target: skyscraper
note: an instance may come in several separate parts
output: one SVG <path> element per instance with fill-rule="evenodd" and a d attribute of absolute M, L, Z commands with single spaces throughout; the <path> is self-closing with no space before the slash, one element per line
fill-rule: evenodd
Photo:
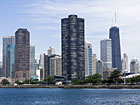
<path fill-rule="evenodd" d="M 30 45 L 30 78 L 36 79 L 36 75 L 35 64 L 35 45 Z"/>
<path fill-rule="evenodd" d="M 112 41 L 112 66 L 113 68 L 117 68 L 118 70 L 122 70 L 121 55 L 121 48 L 120 43 L 119 28 L 116 26 L 112 27 L 110 29 L 109 37 Z"/>
<path fill-rule="evenodd" d="M 9 77 L 10 75 L 10 73 L 9 68 L 11 68 L 7 66 L 9 66 L 7 61 L 8 61 L 9 58 L 8 57 L 7 50 L 8 52 L 8 47 L 11 45 L 15 45 L 15 40 L 14 36 L 4 36 L 3 39 L 3 70 L 2 68 L 3 72 L 2 70 L 2 76 L 5 77 Z"/>
<path fill-rule="evenodd" d="M 30 77 L 30 34 L 27 29 L 18 29 L 15 33 L 15 80 L 24 81 L 25 79 L 29 79 Z"/>
<path fill-rule="evenodd" d="M 88 41 L 86 41 L 85 44 L 85 76 L 91 76 L 93 74 L 92 71 L 92 44 Z"/>
<path fill-rule="evenodd" d="M 85 77 L 85 63 L 84 46 L 85 41 L 84 34 L 84 19 L 76 17 L 78 16 L 76 15 L 69 15 L 68 18 L 65 18 L 61 20 L 61 31 L 62 37 L 61 35 L 62 41 L 62 66 L 63 76 L 65 76 L 67 80 L 71 80 L 75 78 L 84 79 Z"/>
<path fill-rule="evenodd" d="M 130 65 L 130 73 L 140 73 L 139 64 L 139 62 L 135 57 L 131 60 Z"/>
<path fill-rule="evenodd" d="M 105 40 L 101 40 L 100 43 L 100 57 L 102 58 L 100 58 L 104 64 L 104 68 L 111 68 L 112 66 L 112 52 L 111 39 L 103 39 Z"/>
<path fill-rule="evenodd" d="M 56 54 L 56 49 L 54 47 L 50 46 L 48 50 L 48 56 L 52 56 L 52 55 Z"/>
<path fill-rule="evenodd" d="M 48 67 L 48 55 L 44 54 L 42 54 L 40 55 L 39 68 L 41 72 L 40 73 L 41 78 L 40 76 L 41 80 L 47 79 L 45 78 L 49 75 L 48 70 L 49 72 Z"/>
<path fill-rule="evenodd" d="M 58 54 L 58 57 L 57 55 L 55 56 L 51 58 L 50 57 L 50 61 L 49 65 L 50 63 L 49 67 L 50 65 L 50 71 L 49 69 L 50 73 L 50 77 L 51 76 L 57 75 L 62 76 L 62 67 L 61 58 Z"/>
<path fill-rule="evenodd" d="M 6 66 L 7 72 L 6 74 L 8 75 L 6 76 L 9 77 L 13 79 L 14 78 L 15 68 L 15 44 L 10 44 L 12 45 L 8 45 L 7 50 L 7 62 L 6 60 L 7 64 Z"/>
<path fill-rule="evenodd" d="M 93 54 L 92 59 L 92 70 L 93 74 L 96 74 L 96 63 L 97 61 L 96 54 Z"/>
<path fill-rule="evenodd" d="M 128 58 L 127 54 L 124 53 L 122 61 L 122 72 L 123 72 L 127 71 L 128 73 Z"/>

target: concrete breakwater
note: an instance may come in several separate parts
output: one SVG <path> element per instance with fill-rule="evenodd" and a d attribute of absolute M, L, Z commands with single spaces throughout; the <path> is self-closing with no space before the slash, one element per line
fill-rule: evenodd
<path fill-rule="evenodd" d="M 1 84 L 0 88 L 94 88 L 92 89 L 96 88 L 95 89 L 101 88 L 114 89 L 140 89 L 140 85 L 63 85 L 59 86 L 51 85 L 24 85 L 10 86 L 6 85 L 8 86 L 2 86 Z"/>

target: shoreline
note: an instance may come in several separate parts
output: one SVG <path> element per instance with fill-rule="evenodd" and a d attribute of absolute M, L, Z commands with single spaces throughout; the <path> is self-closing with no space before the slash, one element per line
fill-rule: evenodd
<path fill-rule="evenodd" d="M 140 89 L 140 85 L 64 85 L 60 86 L 50 85 L 24 85 L 10 86 L 2 86 L 1 84 L 0 88 L 78 88 L 76 89 L 80 88 L 84 88 L 99 89 L 103 89 L 101 88 L 108 89 Z"/>

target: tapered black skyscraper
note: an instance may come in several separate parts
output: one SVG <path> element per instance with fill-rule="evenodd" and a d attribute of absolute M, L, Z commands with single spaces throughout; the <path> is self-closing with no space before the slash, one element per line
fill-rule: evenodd
<path fill-rule="evenodd" d="M 62 44 L 62 70 L 63 74 L 66 78 L 68 80 L 72 80 L 74 78 L 84 79 L 85 73 L 85 66 L 84 49 L 84 41 L 85 43 L 84 34 L 84 19 L 76 17 L 78 16 L 76 15 L 69 15 L 69 17 L 61 20 L 61 24 Z"/>
<path fill-rule="evenodd" d="M 117 68 L 118 70 L 122 70 L 121 55 L 121 48 L 120 43 L 119 28 L 116 26 L 112 27 L 110 29 L 109 37 L 112 41 L 112 66 L 113 68 Z"/>

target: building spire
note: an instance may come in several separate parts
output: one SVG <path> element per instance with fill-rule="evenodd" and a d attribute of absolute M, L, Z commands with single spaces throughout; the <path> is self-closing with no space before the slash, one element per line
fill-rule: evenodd
<path fill-rule="evenodd" d="M 115 25 L 117 22 L 116 11 L 115 14 Z"/>

